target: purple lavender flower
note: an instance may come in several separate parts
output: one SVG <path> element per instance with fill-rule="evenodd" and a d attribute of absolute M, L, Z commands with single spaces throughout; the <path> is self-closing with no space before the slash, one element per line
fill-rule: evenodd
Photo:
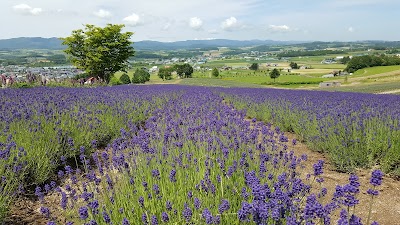
<path fill-rule="evenodd" d="M 159 170 L 157 169 L 153 170 L 152 171 L 152 176 L 156 178 L 159 178 L 160 174 Z"/>
<path fill-rule="evenodd" d="M 374 170 L 372 173 L 372 175 L 370 180 L 370 184 L 372 184 L 374 186 L 380 186 L 382 183 L 383 174 L 382 171 L 378 170 Z"/>
<path fill-rule="evenodd" d="M 147 225 L 148 224 L 147 217 L 147 216 L 144 212 L 142 215 L 142 221 L 144 225 Z"/>
<path fill-rule="evenodd" d="M 168 222 L 169 221 L 169 217 L 167 212 L 163 212 L 162 215 L 162 221 L 164 222 Z"/>
<path fill-rule="evenodd" d="M 151 225 L 158 225 L 158 220 L 156 216 L 154 215 L 152 215 L 151 220 Z"/>
<path fill-rule="evenodd" d="M 45 207 L 41 207 L 40 210 L 40 211 L 46 218 L 50 218 L 50 212 L 49 208 Z"/>
<path fill-rule="evenodd" d="M 197 210 L 199 210 L 201 206 L 201 202 L 196 196 L 194 199 L 194 205 Z"/>
<path fill-rule="evenodd" d="M 221 202 L 221 203 L 218 208 L 219 213 L 222 214 L 226 211 L 228 211 L 230 209 L 230 205 L 228 200 L 224 199 Z"/>
<path fill-rule="evenodd" d="M 208 224 L 213 224 L 213 217 L 211 213 L 207 207 L 206 209 L 204 209 L 202 214 L 202 218 L 205 219 L 207 225 Z"/>
<path fill-rule="evenodd" d="M 129 219 L 123 218 L 122 225 L 130 225 L 129 221 L 127 220 Z"/>
<path fill-rule="evenodd" d="M 107 212 L 103 211 L 102 215 L 103 215 L 104 222 L 108 224 L 112 223 L 111 222 L 111 219 L 108 214 Z"/>
<path fill-rule="evenodd" d="M 170 173 L 170 174 L 169 178 L 171 182 L 176 182 L 177 181 L 175 177 L 176 173 L 176 172 L 173 168 Z"/>
<path fill-rule="evenodd" d="M 87 219 L 89 215 L 88 214 L 88 208 L 85 206 L 83 206 L 79 208 L 78 212 L 81 219 L 83 220 Z"/>
<path fill-rule="evenodd" d="M 190 222 L 192 217 L 192 213 L 193 214 L 191 209 L 190 209 L 186 203 L 185 202 L 184 209 L 182 212 L 183 217 L 185 218 L 186 222 Z"/>
<path fill-rule="evenodd" d="M 323 174 L 323 168 L 324 162 L 323 160 L 319 160 L 316 164 L 313 165 L 314 171 L 314 176 L 318 176 L 322 174 Z"/>
<path fill-rule="evenodd" d="M 173 210 L 172 209 L 172 203 L 169 201 L 167 201 L 166 204 L 166 209 L 169 211 Z"/>
<path fill-rule="evenodd" d="M 375 196 L 379 195 L 379 191 L 374 189 L 368 189 L 367 192 L 367 194 L 374 196 Z"/>
<path fill-rule="evenodd" d="M 144 207 L 144 197 L 142 196 L 140 196 L 138 201 L 141 207 Z"/>

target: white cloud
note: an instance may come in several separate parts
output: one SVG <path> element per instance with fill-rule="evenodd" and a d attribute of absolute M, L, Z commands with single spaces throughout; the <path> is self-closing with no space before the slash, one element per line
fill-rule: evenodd
<path fill-rule="evenodd" d="M 42 8 L 34 8 L 26 4 L 21 4 L 13 6 L 14 11 L 21 14 L 26 15 L 34 15 L 34 16 L 38 15 L 43 12 Z"/>
<path fill-rule="evenodd" d="M 281 33 L 295 31 L 299 30 L 296 28 L 292 28 L 286 25 L 270 25 L 269 24 L 268 29 L 270 32 Z"/>
<path fill-rule="evenodd" d="M 240 26 L 237 19 L 235 17 L 231 17 L 227 19 L 223 22 L 222 21 L 221 28 L 225 30 L 230 31 L 234 29 L 239 28 Z"/>
<path fill-rule="evenodd" d="M 112 17 L 111 11 L 110 13 L 109 11 L 102 9 L 99 10 L 93 13 L 96 16 L 103 19 L 107 19 Z"/>
<path fill-rule="evenodd" d="M 131 15 L 124 18 L 123 21 L 126 25 L 131 26 L 138 26 L 143 24 L 143 22 L 141 18 L 138 14 L 133 13 L 132 15 L 131 13 Z"/>
<path fill-rule="evenodd" d="M 171 22 L 170 24 L 169 22 L 165 24 L 162 29 L 165 30 L 169 30 L 171 26 Z"/>
<path fill-rule="evenodd" d="M 219 33 L 218 30 L 214 29 L 208 30 L 208 33 L 211 34 L 218 34 Z"/>
<path fill-rule="evenodd" d="M 350 32 L 354 32 L 354 28 L 353 27 L 349 27 L 348 30 Z"/>
<path fill-rule="evenodd" d="M 203 22 L 200 18 L 196 17 L 191 17 L 193 18 L 190 18 L 189 26 L 193 29 L 195 30 L 199 30 L 202 29 Z"/>

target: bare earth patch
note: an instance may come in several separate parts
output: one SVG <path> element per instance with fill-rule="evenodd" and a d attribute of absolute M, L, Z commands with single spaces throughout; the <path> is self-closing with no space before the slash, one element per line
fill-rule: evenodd
<path fill-rule="evenodd" d="M 380 193 L 374 200 L 374 202 L 371 221 L 378 221 L 381 225 L 400 225 L 400 181 L 385 176 L 382 184 L 378 189 Z M 322 176 L 324 179 L 323 187 L 328 189 L 328 195 L 333 193 L 329 193 L 335 190 L 336 185 L 342 185 L 348 183 L 349 174 L 341 173 L 334 171 L 334 167 L 324 155 L 314 151 L 312 151 L 303 143 L 296 142 L 298 143 L 294 146 L 289 147 L 294 150 L 295 154 L 299 156 L 303 154 L 307 154 L 308 158 L 304 172 L 313 172 L 313 165 L 321 159 L 325 160 L 324 169 L 324 173 Z M 369 181 L 372 170 L 357 170 L 356 173 L 359 177 L 360 185 L 361 183 L 360 193 L 358 197 L 360 199 L 360 203 L 356 209 L 356 213 L 364 219 L 362 220 L 365 224 L 368 213 L 370 197 L 366 192 L 370 186 Z M 284 134 L 289 138 L 289 143 L 296 138 L 296 135 L 289 133 Z"/>

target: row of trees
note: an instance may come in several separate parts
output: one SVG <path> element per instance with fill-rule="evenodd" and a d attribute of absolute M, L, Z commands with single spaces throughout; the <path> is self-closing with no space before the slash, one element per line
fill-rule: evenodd
<path fill-rule="evenodd" d="M 143 69 L 136 69 L 136 70 L 133 75 L 132 79 L 130 78 L 128 74 L 125 73 L 121 75 L 122 76 L 118 79 L 114 76 L 113 75 L 110 79 L 110 84 L 113 85 L 117 85 L 134 83 L 138 84 L 140 83 L 144 83 L 150 80 L 150 73 Z"/>
<path fill-rule="evenodd" d="M 160 68 L 158 74 L 159 77 L 164 80 L 168 80 L 172 79 L 172 73 L 175 72 L 176 72 L 179 77 L 182 78 L 191 78 L 194 71 L 192 66 L 190 64 L 186 63 L 184 64 L 177 64 L 173 66 L 170 67 Z"/>
<path fill-rule="evenodd" d="M 345 69 L 346 72 L 352 73 L 360 69 L 366 68 L 368 67 L 383 66 L 400 65 L 400 58 L 396 56 L 390 56 L 382 54 L 383 55 L 369 55 L 354 57 L 350 60 L 348 61 L 347 66 Z"/>

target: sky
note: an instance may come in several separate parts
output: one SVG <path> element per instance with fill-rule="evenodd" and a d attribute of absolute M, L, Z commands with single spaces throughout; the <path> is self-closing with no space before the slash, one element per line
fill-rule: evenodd
<path fill-rule="evenodd" d="M 125 31 L 134 32 L 133 41 L 150 40 L 168 42 L 172 41 L 216 39 L 249 40 L 314 41 L 349 41 L 372 40 L 400 41 L 400 26 L 399 22 L 400 0 L 250 0 L 102 0 L 0 0 L 0 39 L 23 37 L 67 37 L 74 30 L 83 28 L 85 24 L 93 24 L 97 26 L 104 26 L 108 24 L 125 24 Z"/>

